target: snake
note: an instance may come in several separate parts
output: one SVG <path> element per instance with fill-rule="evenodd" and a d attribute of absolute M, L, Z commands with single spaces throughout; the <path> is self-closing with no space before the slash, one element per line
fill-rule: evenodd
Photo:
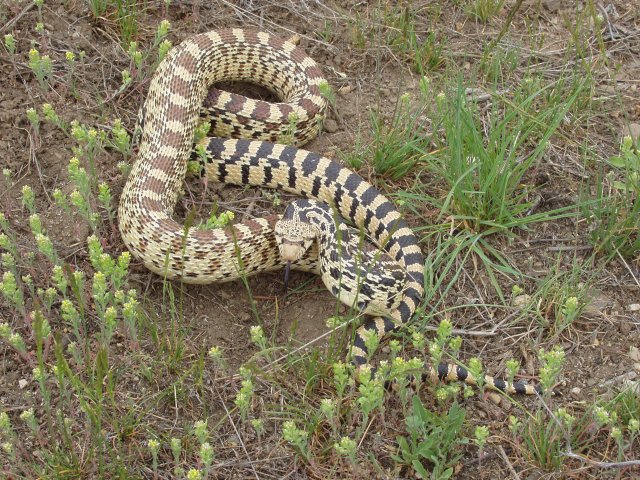
<path fill-rule="evenodd" d="M 361 231 L 404 273 L 404 284 L 388 305 L 383 301 L 384 314 L 369 318 L 357 329 L 350 350 L 352 361 L 357 367 L 368 365 L 368 353 L 365 340 L 370 333 L 382 338 L 411 320 L 424 296 L 424 257 L 416 237 L 391 201 L 358 174 L 324 156 L 299 148 L 319 134 L 328 104 L 322 90 L 327 84 L 319 65 L 294 42 L 263 31 L 246 28 L 232 28 L 195 34 L 170 50 L 159 64 L 151 79 L 147 95 L 139 115 L 140 135 L 137 154 L 120 197 L 118 212 L 119 231 L 128 250 L 150 270 L 168 279 L 197 284 L 233 281 L 251 275 L 288 268 L 319 273 L 319 257 L 328 254 L 314 246 L 295 260 L 282 258 L 274 230 L 280 215 L 247 219 L 220 229 L 198 229 L 175 220 L 173 216 L 193 149 L 194 135 L 203 116 L 210 121 L 209 135 L 198 144 L 205 153 L 200 172 L 209 180 L 234 185 L 272 188 L 322 202 Z M 267 102 L 216 89 L 215 84 L 223 81 L 243 81 L 263 86 L 279 98 L 280 102 Z M 473 376 L 464 368 L 449 363 L 430 368 L 430 372 L 442 379 L 475 382 Z M 535 388 L 521 382 L 510 384 L 486 376 L 486 386 L 509 392 L 534 394 Z M 380 289 L 381 276 L 375 270 L 367 279 L 367 288 Z"/>

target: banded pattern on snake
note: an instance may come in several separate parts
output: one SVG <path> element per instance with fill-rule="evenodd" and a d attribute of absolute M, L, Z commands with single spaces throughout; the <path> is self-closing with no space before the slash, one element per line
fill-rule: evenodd
<path fill-rule="evenodd" d="M 200 110 L 211 85 L 221 81 L 241 80 L 259 84 L 273 91 L 283 102 L 269 103 L 215 90 L 208 97 L 213 104 L 211 138 L 206 139 L 208 159 L 202 171 L 210 180 L 239 185 L 251 185 L 278 189 L 327 202 L 343 217 L 361 229 L 406 272 L 406 282 L 401 299 L 387 315 L 368 320 L 356 333 L 352 354 L 357 366 L 368 362 L 364 336 L 370 330 L 380 337 L 409 321 L 422 299 L 424 259 L 416 238 L 391 202 L 360 176 L 324 157 L 295 147 L 273 143 L 286 138 L 296 145 L 302 145 L 318 134 L 326 105 L 320 86 L 325 81 L 318 65 L 295 44 L 264 32 L 247 29 L 228 29 L 195 35 L 171 50 L 160 64 L 151 81 L 146 101 L 141 111 L 142 134 L 138 154 L 121 196 L 118 215 L 120 232 L 129 250 L 156 274 L 190 283 L 224 282 L 260 272 L 283 268 L 286 263 L 280 256 L 273 230 L 277 217 L 247 220 L 224 229 L 208 230 L 189 229 L 175 221 L 172 216 L 185 174 Z M 317 272 L 317 249 L 292 264 L 293 268 Z M 438 368 L 444 376 L 470 380 L 468 375 L 459 372 L 459 367 L 443 365 Z"/>

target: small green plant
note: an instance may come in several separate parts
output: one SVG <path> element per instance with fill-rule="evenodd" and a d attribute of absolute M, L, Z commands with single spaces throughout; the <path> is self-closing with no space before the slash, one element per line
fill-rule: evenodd
<path fill-rule="evenodd" d="M 140 69 L 142 65 L 143 58 L 143 54 L 138 48 L 138 41 L 131 41 L 128 47 L 127 52 L 131 60 L 132 67 L 134 67 L 136 71 Z"/>
<path fill-rule="evenodd" d="M 68 70 L 67 71 L 67 82 L 69 86 L 74 97 L 78 98 L 78 94 L 77 90 L 76 81 L 77 71 L 76 73 L 77 62 L 75 53 L 71 51 L 65 51 L 65 58 Z M 80 52 L 83 54 L 85 52 Z"/>
<path fill-rule="evenodd" d="M 336 108 L 336 95 L 330 84 L 326 81 L 322 81 L 319 85 L 320 94 L 322 95 L 333 108 Z"/>
<path fill-rule="evenodd" d="M 370 366 L 366 365 L 361 367 L 358 373 L 359 384 L 358 387 L 359 396 L 357 401 L 363 416 L 362 424 L 367 426 L 371 414 L 375 411 L 383 408 L 384 402 L 384 381 L 381 375 L 381 370 L 373 374 Z"/>
<path fill-rule="evenodd" d="M 610 157 L 609 163 L 616 169 L 607 175 L 598 175 L 595 180 L 596 200 L 595 205 L 585 206 L 583 214 L 590 222 L 593 227 L 591 235 L 595 247 L 613 256 L 618 252 L 625 257 L 632 257 L 640 251 L 640 154 L 631 137 L 627 136 L 623 139 L 620 149 L 620 155 Z M 607 189 L 606 184 L 610 184 L 613 188 Z"/>
<path fill-rule="evenodd" d="M 469 0 L 467 7 L 467 13 L 480 21 L 480 22 L 485 23 L 495 16 L 501 9 L 505 2 L 505 0 Z"/>
<path fill-rule="evenodd" d="M 147 443 L 150 452 L 152 456 L 152 467 L 155 475 L 157 475 L 158 463 L 158 454 L 160 447 L 160 442 L 155 439 L 150 439 Z"/>
<path fill-rule="evenodd" d="M 453 466 L 462 454 L 456 448 L 469 442 L 461 433 L 465 415 L 464 409 L 454 402 L 445 414 L 437 414 L 426 409 L 420 401 L 419 396 L 413 397 L 412 412 L 406 417 L 405 422 L 408 436 L 397 436 L 398 452 L 393 456 L 394 460 L 402 464 L 410 466 L 423 478 L 444 479 L 453 478 Z M 427 468 L 423 462 L 428 462 L 429 470 Z"/>
<path fill-rule="evenodd" d="M 403 55 L 410 64 L 415 72 L 423 75 L 441 66 L 444 62 L 443 49 L 444 45 L 433 30 L 421 38 L 416 31 L 416 25 L 420 23 L 415 10 L 409 5 L 403 4 L 389 9 L 384 18 L 389 24 L 386 42 L 396 51 Z"/>
<path fill-rule="evenodd" d="M 254 384 L 252 378 L 251 371 L 241 366 L 240 370 L 240 374 L 242 378 L 241 384 L 241 388 L 235 398 L 235 403 L 239 410 L 241 417 L 246 420 L 250 409 L 254 394 Z"/>
<path fill-rule="evenodd" d="M 12 58 L 15 54 L 17 46 L 16 44 L 15 37 L 10 33 L 4 35 L 4 43 L 5 47 Z"/>
<path fill-rule="evenodd" d="M 339 442 L 334 443 L 334 447 L 337 453 L 348 458 L 353 465 L 357 464 L 356 456 L 357 450 L 357 446 L 355 440 L 348 437 L 342 437 Z"/>
<path fill-rule="evenodd" d="M 27 117 L 30 123 L 34 133 L 36 137 L 39 135 L 40 129 L 40 118 L 37 112 L 34 108 L 27 108 L 26 113 Z"/>
<path fill-rule="evenodd" d="M 114 120 L 108 144 L 118 152 L 123 155 L 125 163 L 131 155 L 132 151 L 132 142 L 131 137 L 124 127 L 123 127 L 121 119 L 118 118 Z"/>
<path fill-rule="evenodd" d="M 560 347 L 556 346 L 552 350 L 546 351 L 543 347 L 538 351 L 538 356 L 541 363 L 540 373 L 540 384 L 547 395 L 550 395 L 553 387 L 556 383 L 564 365 L 565 357 L 564 351 Z"/>
<path fill-rule="evenodd" d="M 86 0 L 90 10 L 95 20 L 100 17 L 106 12 L 108 4 L 108 0 Z"/>
<path fill-rule="evenodd" d="M 236 215 L 231 211 L 227 211 L 217 214 L 213 210 L 209 217 L 205 222 L 200 224 L 197 228 L 201 230 L 217 229 L 226 227 L 231 224 Z"/>
<path fill-rule="evenodd" d="M 573 267 L 567 271 L 562 265 L 562 257 L 558 256 L 556 264 L 551 268 L 551 274 L 538 282 L 538 288 L 532 296 L 525 296 L 526 305 L 522 305 L 525 311 L 533 313 L 537 319 L 541 327 L 548 331 L 549 336 L 555 337 L 571 326 L 580 316 L 589 301 L 588 297 L 593 283 L 593 279 L 597 272 L 597 267 L 591 258 L 582 261 L 577 258 L 572 263 Z"/>
<path fill-rule="evenodd" d="M 283 439 L 293 446 L 298 453 L 307 461 L 310 457 L 310 453 L 308 447 L 308 433 L 301 429 L 299 429 L 294 421 L 284 421 L 282 429 L 282 435 Z"/>
<path fill-rule="evenodd" d="M 42 106 L 42 112 L 45 120 L 59 128 L 67 134 L 67 127 L 66 123 L 62 120 L 56 112 L 52 105 L 48 103 L 44 103 Z"/>
<path fill-rule="evenodd" d="M 422 125 L 418 120 L 421 114 L 420 110 L 413 107 L 409 96 L 406 92 L 398 98 L 390 120 L 378 110 L 369 109 L 369 116 L 372 128 L 372 139 L 370 143 L 364 144 L 362 151 L 354 152 L 355 155 L 369 159 L 375 171 L 379 176 L 394 180 L 398 180 L 408 174 L 423 157 L 431 138 L 429 134 L 422 129 Z"/>
<path fill-rule="evenodd" d="M 49 55 L 40 55 L 40 53 L 37 49 L 33 48 L 29 52 L 29 66 L 43 91 L 47 89 L 50 80 L 53 73 L 53 62 Z"/>
<path fill-rule="evenodd" d="M 623 180 L 613 180 L 613 186 L 616 190 L 623 191 L 631 191 L 636 194 L 640 194 L 640 154 L 637 149 L 637 144 L 639 139 L 633 139 L 630 135 L 623 138 L 620 149 L 620 155 L 610 157 L 608 163 L 624 172 Z"/>
<path fill-rule="evenodd" d="M 194 423 L 193 427 L 193 431 L 194 435 L 200 444 L 202 444 L 206 442 L 209 436 L 208 421 L 199 420 Z"/>

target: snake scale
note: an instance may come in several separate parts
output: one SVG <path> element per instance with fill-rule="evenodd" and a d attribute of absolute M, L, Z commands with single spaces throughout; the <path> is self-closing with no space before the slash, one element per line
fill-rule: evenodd
<path fill-rule="evenodd" d="M 127 248 L 150 270 L 167 278 L 192 283 L 226 282 L 261 272 L 281 269 L 288 263 L 280 257 L 274 231 L 278 216 L 245 220 L 224 229 L 202 230 L 186 227 L 172 219 L 173 211 L 181 190 L 202 105 L 206 100 L 210 105 L 211 137 L 204 140 L 207 153 L 203 174 L 213 181 L 278 189 L 330 204 L 344 218 L 360 228 L 407 273 L 402 297 L 386 315 L 369 319 L 357 330 L 351 352 L 354 363 L 359 367 L 367 363 L 366 334 L 373 331 L 379 338 L 409 321 L 422 300 L 424 259 L 416 238 L 391 202 L 363 178 L 329 159 L 297 147 L 315 137 L 320 130 L 326 103 L 320 88 L 325 81 L 320 68 L 302 49 L 291 42 L 262 31 L 247 29 L 227 29 L 194 35 L 170 50 L 153 75 L 146 100 L 141 110 L 139 151 L 122 193 L 118 212 L 119 229 Z M 210 88 L 219 81 L 246 81 L 264 86 L 281 99 L 281 103 L 269 103 Z M 456 379 L 474 383 L 473 377 L 460 366 L 442 364 L 430 373 L 444 379 Z M 511 392 L 533 393 L 533 387 L 519 382 L 513 385 L 487 377 L 487 386 Z M 318 272 L 317 247 L 290 266 L 296 269 Z M 293 146 L 275 143 L 286 138 Z"/>

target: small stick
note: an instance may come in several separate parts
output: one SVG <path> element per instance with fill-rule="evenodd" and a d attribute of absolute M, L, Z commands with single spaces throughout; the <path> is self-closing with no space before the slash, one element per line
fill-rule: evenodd
<path fill-rule="evenodd" d="M 516 480 L 521 480 L 520 476 L 518 474 L 515 470 L 508 457 L 502 445 L 498 445 L 498 450 L 500 454 L 508 468 L 511 473 Z"/>

